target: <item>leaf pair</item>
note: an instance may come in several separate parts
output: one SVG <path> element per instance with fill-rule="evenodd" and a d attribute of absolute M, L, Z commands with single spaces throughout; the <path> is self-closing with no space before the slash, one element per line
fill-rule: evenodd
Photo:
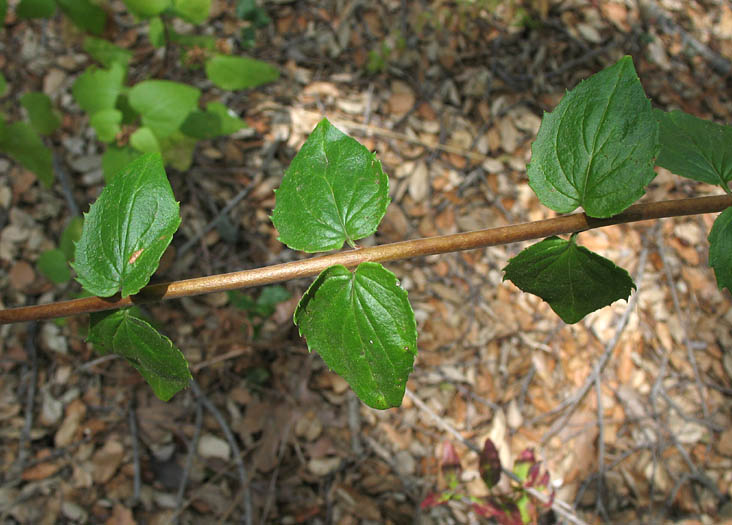
<path fill-rule="evenodd" d="M 106 24 L 106 12 L 100 7 L 89 0 L 21 0 L 16 9 L 16 15 L 20 18 L 51 18 L 55 13 L 57 5 L 71 20 L 76 26 L 85 31 L 95 34 L 101 34 Z"/>
<path fill-rule="evenodd" d="M 590 77 L 568 93 L 552 113 L 545 114 L 536 140 L 532 146 L 532 160 L 528 167 L 529 183 L 543 204 L 560 213 L 570 212 L 581 205 L 589 217 L 606 218 L 621 212 L 643 195 L 645 187 L 655 175 L 653 168 L 656 163 L 681 175 L 720 186 L 730 193 L 727 184 L 732 177 L 732 127 L 719 125 L 676 111 L 668 113 L 652 109 L 638 78 L 630 57 L 625 57 L 614 65 Z M 524 291 L 538 295 L 567 323 L 577 322 L 589 313 L 620 299 L 626 299 L 635 287 L 628 273 L 602 257 L 576 245 L 574 236 L 569 242 L 552 236 L 525 250 L 506 265 L 504 279 L 509 279 Z M 710 236 L 710 261 L 715 270 L 720 287 L 732 287 L 732 226 L 732 212 L 727 211 L 718 218 Z"/>
<path fill-rule="evenodd" d="M 52 152 L 44 145 L 41 135 L 48 135 L 52 133 L 60 126 L 61 120 L 58 112 L 53 106 L 49 97 L 42 92 L 30 92 L 23 95 L 20 101 L 28 116 L 30 123 L 22 122 L 6 123 L 2 115 L 0 115 L 0 151 L 13 158 L 27 169 L 35 174 L 45 187 L 50 187 L 54 181 Z M 5 78 L 0 72 L 0 96 L 4 95 L 7 87 Z"/>
<path fill-rule="evenodd" d="M 193 24 L 200 24 L 208 18 L 211 4 L 211 0 L 123 0 L 126 5 L 131 12 L 141 18 L 149 18 L 160 14 L 168 10 Z"/>
<path fill-rule="evenodd" d="M 76 245 L 74 268 L 77 273 L 77 279 L 88 292 L 101 297 L 108 297 L 120 292 L 123 297 L 136 293 L 148 283 L 180 223 L 179 206 L 174 197 L 159 154 L 146 154 L 134 161 L 108 184 L 86 215 L 81 237 Z M 139 371 L 161 399 L 166 400 L 187 384 L 191 377 L 186 360 L 177 348 L 149 324 L 128 308 L 110 313 L 92 314 L 89 339 L 101 353 L 115 353 L 123 356 Z"/>
<path fill-rule="evenodd" d="M 656 110 L 656 116 L 660 124 L 660 132 L 662 147 L 657 163 L 661 166 L 677 174 L 702 182 L 719 186 L 732 195 L 728 184 L 732 178 L 732 126 L 725 126 L 698 118 L 679 111 L 674 111 L 667 113 Z M 709 264 L 713 267 L 719 288 L 732 291 L 732 208 L 728 208 L 717 217 L 708 238 L 710 245 Z"/>
<path fill-rule="evenodd" d="M 303 296 L 294 314 L 295 323 L 306 338 L 309 349 L 318 351 L 326 364 L 348 382 L 362 401 L 371 407 L 383 409 L 400 405 L 417 350 L 416 322 L 406 294 L 393 274 L 377 263 L 362 263 L 353 273 L 343 266 L 334 266 L 322 272 Z M 311 252 L 339 249 L 346 243 L 353 247 L 356 241 L 374 233 L 385 213 L 388 202 L 388 180 L 375 156 L 355 140 L 347 136 L 323 119 L 316 127 L 291 163 L 276 194 L 276 204 L 272 218 L 281 240 L 291 248 Z"/>
<path fill-rule="evenodd" d="M 232 133 L 244 127 L 245 123 L 233 114 L 221 103 L 211 101 L 204 112 L 198 109 L 198 101 L 201 94 L 199 89 L 184 84 L 162 80 L 146 80 L 130 88 L 124 86 L 127 56 L 118 48 L 96 43 L 94 48 L 100 60 L 109 62 L 109 69 L 88 68 L 75 82 L 72 92 L 77 102 L 90 116 L 90 123 L 102 142 L 112 143 L 120 136 L 123 124 L 135 124 L 139 118 L 142 124 L 129 136 L 129 146 L 109 146 L 103 157 L 103 167 L 106 179 L 110 180 L 129 161 L 144 153 L 160 152 L 167 163 L 180 170 L 189 168 L 197 139 L 204 139 Z"/>

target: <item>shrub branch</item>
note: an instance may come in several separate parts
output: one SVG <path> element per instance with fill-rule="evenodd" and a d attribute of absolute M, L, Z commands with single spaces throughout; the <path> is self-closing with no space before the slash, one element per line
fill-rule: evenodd
<path fill-rule="evenodd" d="M 425 238 L 339 252 L 307 259 L 247 270 L 158 284 L 148 285 L 135 295 L 122 298 L 118 294 L 109 298 L 90 297 L 40 305 L 0 310 L 0 324 L 47 319 L 120 308 L 136 304 L 150 303 L 176 298 L 264 285 L 304 277 L 314 276 L 332 265 L 356 266 L 364 262 L 384 262 L 493 246 L 563 234 L 568 234 L 611 225 L 670 217 L 719 212 L 732 205 L 732 196 L 722 195 L 636 204 L 617 215 L 606 219 L 590 218 L 581 212 L 538 221 L 462 233 Z"/>

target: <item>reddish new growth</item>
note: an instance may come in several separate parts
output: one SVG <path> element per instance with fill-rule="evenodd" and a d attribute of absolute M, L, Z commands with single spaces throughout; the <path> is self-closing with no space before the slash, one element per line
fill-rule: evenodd
<path fill-rule="evenodd" d="M 475 513 L 482 517 L 493 518 L 501 525 L 523 525 L 537 522 L 540 513 L 527 492 L 527 488 L 546 489 L 549 484 L 549 473 L 541 470 L 541 462 L 537 461 L 532 449 L 523 450 L 516 459 L 512 479 L 511 493 L 499 494 L 483 498 L 472 497 L 458 491 L 461 466 L 457 452 L 451 443 L 445 442 L 442 447 L 442 454 L 440 462 L 440 471 L 448 488 L 438 492 L 430 492 L 421 503 L 421 509 L 427 509 L 441 505 L 453 500 L 457 500 L 470 502 Z M 489 489 L 493 490 L 500 480 L 503 470 L 497 448 L 491 440 L 487 439 L 481 452 L 479 460 L 479 469 L 481 477 Z M 554 495 L 553 491 L 547 506 L 551 506 Z"/>

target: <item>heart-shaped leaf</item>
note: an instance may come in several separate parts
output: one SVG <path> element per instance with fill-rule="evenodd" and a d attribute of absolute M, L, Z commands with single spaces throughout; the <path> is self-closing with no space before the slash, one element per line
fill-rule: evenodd
<path fill-rule="evenodd" d="M 180 350 L 173 345 L 170 339 L 162 335 L 146 321 L 134 315 L 130 308 L 110 312 L 92 313 L 90 317 L 90 326 L 88 339 L 99 353 L 104 354 L 112 353 L 120 355 L 136 368 L 153 389 L 157 397 L 167 402 L 173 395 L 188 385 L 192 377 L 186 360 Z"/>
<path fill-rule="evenodd" d="M 77 273 L 77 279 L 87 291 L 97 296 L 108 297 L 120 291 L 123 297 L 136 293 L 145 286 L 157 268 L 160 258 L 170 242 L 180 223 L 179 206 L 174 197 L 159 154 L 146 154 L 133 161 L 126 169 L 116 175 L 104 189 L 85 217 L 81 239 L 76 246 L 74 268 Z"/>
<path fill-rule="evenodd" d="M 279 73 L 278 69 L 268 63 L 246 57 L 230 56 L 218 54 L 206 61 L 205 67 L 206 75 L 216 86 L 226 90 L 236 90 L 256 87 L 277 80 Z"/>
<path fill-rule="evenodd" d="M 119 47 L 104 39 L 93 37 L 85 37 L 83 44 L 83 49 L 88 53 L 104 67 L 110 68 L 114 63 L 118 63 L 126 68 L 132 58 L 132 52 L 126 49 Z"/>
<path fill-rule="evenodd" d="M 51 100 L 46 94 L 39 92 L 29 92 L 22 96 L 20 101 L 22 106 L 26 109 L 32 126 L 36 132 L 43 135 L 47 135 L 52 133 L 61 125 L 61 119 L 59 114 L 53 107 Z"/>
<path fill-rule="evenodd" d="M 29 18 L 49 18 L 54 15 L 56 8 L 56 0 L 21 0 L 17 7 L 15 12 L 17 17 L 22 19 Z"/>
<path fill-rule="evenodd" d="M 510 280 L 523 291 L 539 296 L 567 323 L 576 323 L 589 313 L 610 304 L 619 299 L 627 299 L 635 286 L 629 274 L 609 260 L 576 244 L 574 235 L 569 241 L 554 236 L 546 239 L 527 248 L 511 259 L 504 269 L 504 280 Z"/>
<path fill-rule="evenodd" d="M 41 253 L 38 260 L 38 269 L 43 275 L 55 284 L 62 284 L 68 282 L 72 278 L 65 254 L 61 249 L 52 249 Z"/>
<path fill-rule="evenodd" d="M 178 130 L 190 112 L 196 108 L 198 99 L 201 93 L 198 89 L 184 84 L 162 80 L 147 80 L 137 84 L 129 91 L 129 103 L 134 110 L 141 114 L 143 124 L 151 129 L 159 139 L 165 138 Z"/>
<path fill-rule="evenodd" d="M 88 0 L 56 0 L 61 9 L 72 21 L 77 27 L 96 35 L 100 35 L 104 30 L 106 23 L 106 12 L 103 8 Z"/>
<path fill-rule="evenodd" d="M 279 239 L 291 248 L 308 252 L 326 251 L 341 248 L 345 242 L 354 247 L 354 241 L 374 233 L 385 213 L 390 200 L 388 194 L 388 179 L 382 170 L 380 162 L 365 147 L 330 124 L 327 119 L 323 119 L 316 127 L 293 160 L 276 192 L 276 205 L 271 218 L 279 234 Z"/>
<path fill-rule="evenodd" d="M 129 141 L 130 145 L 139 151 L 145 153 L 153 153 L 160 152 L 160 146 L 154 134 L 150 128 L 146 127 L 140 127 L 131 135 Z"/>
<path fill-rule="evenodd" d="M 678 175 L 699 181 L 717 185 L 729 191 L 728 183 L 732 178 L 732 126 L 719 124 L 698 118 L 678 110 L 670 112 L 655 110 L 654 113 L 660 124 L 660 137 L 661 149 L 656 163 Z"/>
<path fill-rule="evenodd" d="M 347 381 L 361 400 L 369 406 L 380 410 L 401 405 L 409 373 L 412 369 L 417 349 L 417 338 L 415 318 L 405 290 L 400 288 L 394 275 L 379 264 L 367 262 L 360 264 L 354 274 L 343 266 L 334 266 L 322 272 L 302 298 L 294 314 L 294 322 L 307 340 L 308 348 L 319 353 L 327 365 Z"/>
<path fill-rule="evenodd" d="M 50 187 L 54 179 L 51 151 L 43 143 L 41 139 L 31 127 L 24 122 L 17 122 L 5 126 L 0 137 L 0 151 L 12 157 L 27 169 L 33 172 L 46 187 Z"/>
<path fill-rule="evenodd" d="M 160 14 L 166 9 L 171 6 L 172 0 L 122 0 L 132 13 L 142 18 L 148 18 Z"/>
<path fill-rule="evenodd" d="M 566 94 L 553 112 L 545 114 L 536 140 L 532 147 L 532 158 L 528 168 L 529 183 L 543 204 L 560 213 L 571 212 L 580 205 L 590 217 L 609 217 L 622 211 L 643 195 L 645 186 L 656 176 L 653 167 L 658 148 L 658 126 L 637 75 L 631 58 L 627 56 L 614 65 L 594 75 Z"/>
<path fill-rule="evenodd" d="M 732 292 L 732 208 L 727 208 L 715 220 L 708 238 L 710 244 L 709 259 L 709 263 L 714 270 L 718 285 L 720 290 L 726 288 Z"/>
<path fill-rule="evenodd" d="M 110 69 L 98 69 L 90 66 L 75 82 L 72 89 L 73 96 L 77 103 L 88 113 L 92 115 L 98 111 L 115 108 L 116 100 L 122 89 L 125 76 L 125 69 L 120 63 L 116 62 L 111 65 Z"/>
<path fill-rule="evenodd" d="M 187 21 L 193 24 L 201 24 L 208 18 L 211 5 L 211 0 L 173 0 L 173 6 L 177 14 Z"/>
<path fill-rule="evenodd" d="M 112 108 L 98 111 L 91 116 L 89 123 L 96 132 L 100 141 L 105 142 L 112 142 L 121 131 L 120 124 L 123 116 L 121 111 Z"/>

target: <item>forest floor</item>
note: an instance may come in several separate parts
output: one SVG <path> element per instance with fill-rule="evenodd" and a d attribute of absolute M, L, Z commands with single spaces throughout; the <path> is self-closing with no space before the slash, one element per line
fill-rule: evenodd
<path fill-rule="evenodd" d="M 418 323 L 419 353 L 402 407 L 385 411 L 370 410 L 308 348 L 292 323 L 292 312 L 310 280 L 294 280 L 270 291 L 282 298 L 264 318 L 241 304 L 262 297 L 259 289 L 189 298 L 150 306 L 146 312 L 188 357 L 200 394 L 189 388 L 164 404 L 124 360 L 96 356 L 84 337 L 88 317 L 0 326 L 0 522 L 141 524 L 245 522 L 249 497 L 252 523 L 377 524 L 479 523 L 465 500 L 422 511 L 420 502 L 444 482 L 438 469 L 443 442 L 452 441 L 461 457 L 465 494 L 485 497 L 475 450 L 490 436 L 507 468 L 524 448 L 532 448 L 549 472 L 556 494 L 552 510 L 543 509 L 542 523 L 721 523 L 732 518 L 732 317 L 729 292 L 719 292 L 709 265 L 707 236 L 715 216 L 704 215 L 608 227 L 580 234 L 579 242 L 628 269 L 638 285 L 629 302 L 620 301 L 567 326 L 541 300 L 502 280 L 502 268 L 526 243 L 388 263 L 408 293 Z M 165 53 L 150 46 L 144 23 L 136 23 L 115 0 L 106 38 L 134 52 L 130 70 L 135 82 L 152 74 L 199 86 L 206 101 L 221 100 L 248 122 L 248 130 L 199 145 L 191 170 L 167 172 L 184 218 L 154 282 L 253 268 L 306 257 L 281 245 L 269 218 L 282 175 L 305 138 L 323 116 L 375 152 L 389 177 L 392 203 L 378 232 L 365 245 L 479 229 L 552 217 L 527 185 L 526 167 L 543 112 L 552 110 L 568 88 L 629 54 L 655 108 L 677 109 L 722 123 L 732 123 L 732 9 L 726 0 L 408 1 L 329 0 L 325 2 L 274 0 L 261 3 L 272 22 L 258 31 L 250 55 L 280 67 L 280 80 L 255 90 L 231 93 L 215 89 L 200 72 L 181 67 L 174 48 Z M 79 285 L 54 286 L 36 270 L 39 253 L 54 246 L 72 214 L 65 190 L 83 212 L 102 190 L 100 155 L 103 150 L 70 94 L 73 81 L 90 62 L 67 19 L 19 21 L 10 13 L 3 28 L 1 66 L 9 86 L 3 110 L 20 114 L 16 100 L 26 90 L 44 90 L 63 113 L 63 126 L 48 141 L 66 178 L 48 191 L 16 163 L 0 158 L 0 307 L 9 307 L 74 297 Z M 659 170 L 643 200 L 660 200 L 721 193 L 719 189 Z M 216 35 L 235 49 L 243 25 L 230 1 L 214 0 L 210 22 L 194 30 Z M 240 454 L 226 440 L 230 431 Z"/>

